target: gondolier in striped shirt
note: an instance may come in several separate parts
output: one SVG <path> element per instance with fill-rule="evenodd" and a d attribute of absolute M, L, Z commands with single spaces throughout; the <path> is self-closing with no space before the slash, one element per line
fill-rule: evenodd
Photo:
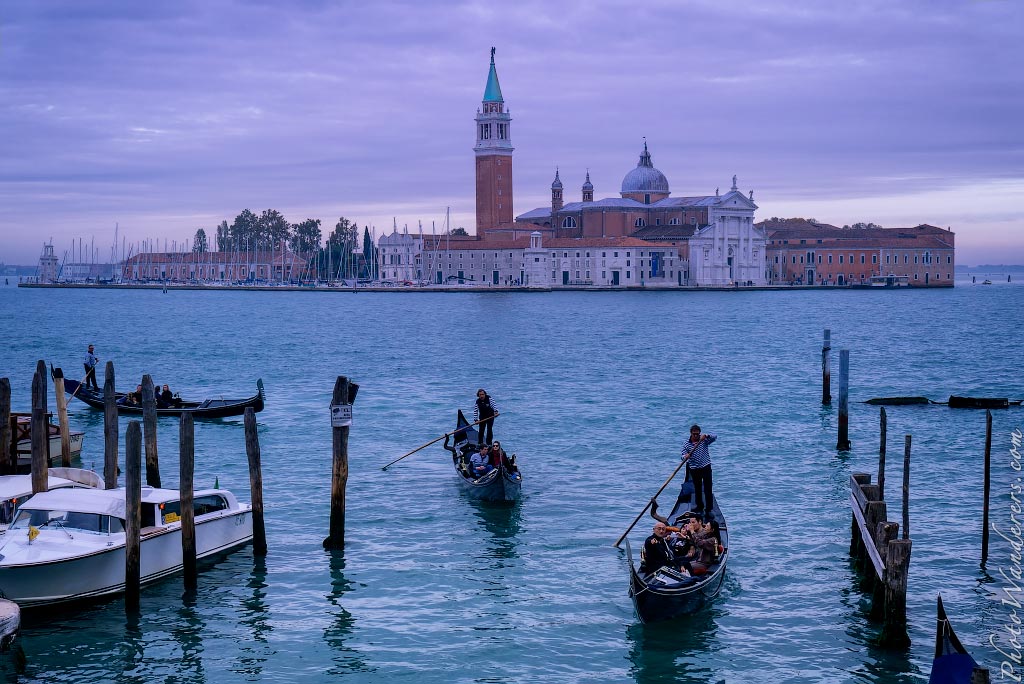
<path fill-rule="evenodd" d="M 474 407 L 474 422 L 484 420 L 478 427 L 479 440 L 481 444 L 490 444 L 493 440 L 493 419 L 498 414 L 498 410 L 492 399 L 485 390 L 481 388 L 477 393 L 477 397 Z"/>
<path fill-rule="evenodd" d="M 99 390 L 96 378 L 95 372 L 99 359 L 94 353 L 94 345 L 90 344 L 88 347 L 87 352 L 84 358 L 85 378 L 84 384 L 87 389 L 91 387 L 92 389 Z"/>
<path fill-rule="evenodd" d="M 695 512 L 707 518 L 711 517 L 714 504 L 712 489 L 712 476 L 711 459 L 708 449 L 708 445 L 717 439 L 716 435 L 710 434 L 703 434 L 699 425 L 693 425 L 690 429 L 689 439 L 682 447 L 681 456 L 683 460 L 688 462 L 688 468 L 693 482 L 695 494 Z"/>

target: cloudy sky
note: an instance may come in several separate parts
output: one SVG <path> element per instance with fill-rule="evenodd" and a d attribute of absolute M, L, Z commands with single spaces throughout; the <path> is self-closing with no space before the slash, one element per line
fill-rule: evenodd
<path fill-rule="evenodd" d="M 802 216 L 840 225 L 865 220 L 892 227 L 923 223 L 953 227 L 960 264 L 1024 262 L 1024 4 L 1009 0 L 796 2 L 782 1 L 511 2 L 153 1 L 34 0 L 0 5 L 0 262 L 35 264 L 43 241 L 53 238 L 60 255 L 78 238 L 94 240 L 102 258 L 110 255 L 115 223 L 129 243 L 147 238 L 183 242 L 244 210 L 278 209 L 292 222 L 318 217 L 329 231 L 341 215 L 388 232 L 392 224 L 442 223 L 448 206 L 455 226 L 474 227 L 473 117 L 481 100 L 493 44 L 504 98 L 513 116 L 515 213 L 546 205 L 556 164 L 571 202 L 589 169 L 599 197 L 615 196 L 647 136 L 655 165 L 668 176 L 673 195 L 711 194 L 737 174 L 741 190 L 754 189 L 759 218 Z"/>

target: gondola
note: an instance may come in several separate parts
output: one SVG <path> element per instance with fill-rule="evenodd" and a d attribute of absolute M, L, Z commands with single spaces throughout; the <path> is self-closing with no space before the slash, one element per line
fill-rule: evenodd
<path fill-rule="evenodd" d="M 445 437 L 444 448 L 452 454 L 453 463 L 460 486 L 469 496 L 482 501 L 497 501 L 510 502 L 518 500 L 521 494 L 522 476 L 515 463 L 515 455 L 509 457 L 507 464 L 503 458 L 495 468 L 480 478 L 474 478 L 469 471 L 469 459 L 479 448 L 479 434 L 459 409 L 456 429 L 451 435 Z M 449 439 L 453 439 L 453 444 L 449 444 Z"/>
<path fill-rule="evenodd" d="M 718 500 L 714 497 L 712 515 L 719 527 L 722 552 L 705 575 L 691 577 L 670 568 L 664 567 L 651 574 L 643 574 L 633 562 L 632 551 L 627 538 L 625 547 L 630 570 L 630 585 L 629 594 L 633 601 L 637 617 L 643 624 L 667 620 L 696 612 L 709 605 L 720 592 L 724 581 L 729 552 L 729 539 L 726 521 L 719 507 Z M 667 520 L 670 525 L 678 524 L 685 513 L 692 511 L 694 501 L 692 486 L 684 484 Z M 688 468 L 685 483 L 690 483 Z"/>
<path fill-rule="evenodd" d="M 929 684 L 969 684 L 973 681 L 972 676 L 975 671 L 981 669 L 978 664 L 962 645 L 955 633 L 946 615 L 940 594 L 937 601 L 937 621 L 935 654 Z"/>
<path fill-rule="evenodd" d="M 207 399 L 203 401 L 181 401 L 178 406 L 167 408 L 156 408 L 157 416 L 178 416 L 188 412 L 195 418 L 218 418 L 242 415 L 248 407 L 252 407 L 256 413 L 264 410 L 265 394 L 261 378 L 257 382 L 258 391 L 256 395 L 242 399 Z M 86 387 L 76 380 L 65 378 L 64 383 L 66 393 L 97 409 L 104 410 L 104 398 L 102 392 Z M 117 408 L 120 414 L 142 415 L 141 405 L 128 405 L 118 403 Z M 126 394 L 119 392 L 114 395 L 120 401 Z"/>

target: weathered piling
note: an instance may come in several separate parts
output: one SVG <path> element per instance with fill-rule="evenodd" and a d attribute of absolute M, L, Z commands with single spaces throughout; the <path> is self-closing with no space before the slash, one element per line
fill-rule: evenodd
<path fill-rule="evenodd" d="M 345 499 L 348 472 L 348 440 L 352 416 L 351 405 L 354 401 L 359 386 L 354 383 L 350 383 L 347 377 L 338 375 L 334 388 L 331 405 L 332 427 L 332 480 L 330 526 L 329 535 L 323 542 L 324 549 L 344 549 Z"/>
<path fill-rule="evenodd" d="M 843 349 L 840 352 L 839 406 L 838 428 L 837 451 L 850 451 L 851 445 L 848 434 L 849 426 L 849 405 L 848 398 L 849 376 L 849 350 Z"/>
<path fill-rule="evenodd" d="M 11 424 L 11 389 L 9 379 L 4 377 L 0 379 L 0 473 L 13 473 L 15 465 L 15 449 Z"/>
<path fill-rule="evenodd" d="M 58 368 L 53 371 L 55 398 L 61 442 L 61 465 L 64 467 L 71 467 L 71 449 L 70 430 L 68 416 L 63 374 L 62 369 Z"/>
<path fill-rule="evenodd" d="M 883 622 L 880 640 L 887 645 L 899 645 L 908 643 L 906 627 L 906 592 L 911 546 L 910 538 L 898 539 L 899 524 L 887 520 L 886 504 L 877 485 L 870 485 L 871 475 L 856 473 L 851 476 L 851 506 L 853 514 L 850 552 L 857 568 L 862 574 L 862 587 L 873 595 L 870 617 Z M 904 520 L 907 521 L 906 502 L 904 502 Z"/>
<path fill-rule="evenodd" d="M 117 488 L 118 472 L 118 455 L 119 427 L 115 391 L 115 374 L 113 362 L 108 360 L 105 365 L 104 400 L 104 485 L 105 489 L 113 489 Z"/>
<path fill-rule="evenodd" d="M 146 472 L 146 484 L 152 487 L 161 488 L 158 460 L 157 445 L 157 419 L 154 383 L 150 375 L 146 373 L 142 380 L 142 396 L 143 422 L 145 442 Z"/>
<path fill-rule="evenodd" d="M 910 478 L 910 463 L 912 437 L 908 433 L 905 437 L 905 446 L 903 470 L 902 505 L 902 517 L 903 529 L 902 534 L 903 540 L 909 540 L 909 500 Z"/>
<path fill-rule="evenodd" d="M 32 386 L 31 431 L 31 477 L 33 493 L 45 492 L 48 488 L 48 461 L 49 441 L 47 415 L 47 388 L 45 375 L 38 372 L 34 374 Z"/>
<path fill-rule="evenodd" d="M 830 374 L 830 364 L 831 336 L 830 329 L 825 329 L 822 350 L 822 405 L 831 405 Z"/>
<path fill-rule="evenodd" d="M 193 504 L 194 498 L 194 419 L 190 412 L 181 413 L 179 429 L 180 457 L 179 464 L 180 468 L 179 479 L 181 538 L 184 586 L 187 591 L 194 591 L 198 588 L 197 575 L 194 512 Z"/>
<path fill-rule="evenodd" d="M 255 412 L 252 407 L 246 407 L 244 416 L 245 442 L 249 468 L 253 523 L 253 551 L 255 556 L 265 556 L 268 552 L 264 517 L 263 494 L 261 467 L 261 456 Z"/>
<path fill-rule="evenodd" d="M 884 407 L 880 409 L 880 437 L 879 460 L 877 480 L 880 497 L 884 499 L 885 470 L 886 450 L 887 428 L 887 415 Z"/>
<path fill-rule="evenodd" d="M 983 512 L 982 539 L 981 562 L 983 567 L 987 560 L 989 541 L 989 515 L 990 493 L 991 463 L 992 425 L 992 416 L 991 411 L 986 410 L 986 431 L 984 455 Z"/>
<path fill-rule="evenodd" d="M 125 564 L 125 607 L 128 614 L 138 613 L 140 602 L 141 491 L 141 464 L 142 436 L 139 421 L 130 421 L 126 433 L 126 465 L 125 470 L 126 492 L 126 523 L 125 537 L 126 541 Z"/>

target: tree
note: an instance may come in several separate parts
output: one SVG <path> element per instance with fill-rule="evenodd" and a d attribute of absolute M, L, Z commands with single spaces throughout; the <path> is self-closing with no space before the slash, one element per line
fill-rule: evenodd
<path fill-rule="evenodd" d="M 292 225 L 291 230 L 290 248 L 294 252 L 305 254 L 311 254 L 319 250 L 322 237 L 321 227 L 321 221 L 318 219 L 307 219 L 301 223 Z"/>
<path fill-rule="evenodd" d="M 372 277 L 374 267 L 377 257 L 377 247 L 373 244 L 368 227 L 364 227 L 363 244 L 363 268 L 360 275 L 363 277 Z"/>
<path fill-rule="evenodd" d="M 217 251 L 224 252 L 231 251 L 231 246 L 230 227 L 225 219 L 216 229 L 216 245 Z"/>
<path fill-rule="evenodd" d="M 468 233 L 464 227 L 458 227 L 450 232 L 450 235 L 455 236 L 468 236 Z"/>
<path fill-rule="evenodd" d="M 280 249 L 281 243 L 289 241 L 291 227 L 287 220 L 277 210 L 269 209 L 261 213 L 258 224 L 257 249 L 270 251 Z"/>
<path fill-rule="evenodd" d="M 334 230 L 328 238 L 326 248 L 321 251 L 321 264 L 325 270 L 344 278 L 356 276 L 356 248 L 358 244 L 358 226 L 345 217 L 340 217 Z"/>
<path fill-rule="evenodd" d="M 201 254 L 208 251 L 208 245 L 207 236 L 205 230 L 200 227 L 196 232 L 194 238 L 192 251 Z"/>
<path fill-rule="evenodd" d="M 229 234 L 230 242 L 234 248 L 239 251 L 255 250 L 257 247 L 257 240 L 259 228 L 259 218 L 252 212 L 248 209 L 245 209 L 235 218 L 229 230 Z"/>

